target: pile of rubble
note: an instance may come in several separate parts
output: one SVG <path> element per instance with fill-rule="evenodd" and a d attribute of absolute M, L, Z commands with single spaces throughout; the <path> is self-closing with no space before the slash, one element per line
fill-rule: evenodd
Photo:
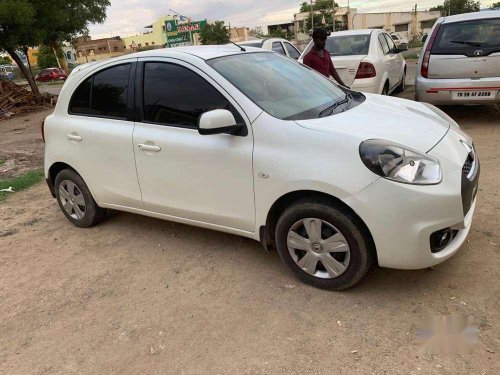
<path fill-rule="evenodd" d="M 45 93 L 39 98 L 31 91 L 24 86 L 22 86 L 10 81 L 4 81 L 0 80 L 0 121 L 17 114 L 38 111 L 47 107 L 48 106 L 53 106 L 57 100 L 57 96 Z"/>

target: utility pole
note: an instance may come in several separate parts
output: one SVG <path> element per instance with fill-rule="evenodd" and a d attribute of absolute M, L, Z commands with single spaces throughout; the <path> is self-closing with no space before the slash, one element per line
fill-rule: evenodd
<path fill-rule="evenodd" d="M 310 0 L 311 6 L 311 29 L 314 30 L 314 20 L 313 5 L 313 0 Z"/>

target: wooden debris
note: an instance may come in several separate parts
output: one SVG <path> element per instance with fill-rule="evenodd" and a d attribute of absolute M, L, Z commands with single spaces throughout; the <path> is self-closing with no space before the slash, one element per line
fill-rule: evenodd
<path fill-rule="evenodd" d="M 57 96 L 46 93 L 42 94 L 41 98 L 37 98 L 33 93 L 26 88 L 10 81 L 0 81 L 0 121 L 8 118 L 16 114 L 36 111 L 47 106 L 53 106 L 56 101 Z"/>

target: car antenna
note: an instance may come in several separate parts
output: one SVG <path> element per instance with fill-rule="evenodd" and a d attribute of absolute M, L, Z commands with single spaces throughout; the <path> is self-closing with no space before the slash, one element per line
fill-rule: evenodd
<path fill-rule="evenodd" d="M 240 48 L 241 51 L 246 52 L 246 49 L 239 45 L 234 42 L 233 42 L 230 40 L 229 42 L 233 44 L 239 48 Z"/>

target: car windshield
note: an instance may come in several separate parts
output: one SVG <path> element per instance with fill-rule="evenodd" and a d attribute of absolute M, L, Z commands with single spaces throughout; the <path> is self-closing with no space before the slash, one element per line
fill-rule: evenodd
<path fill-rule="evenodd" d="M 325 77 L 288 58 L 281 57 L 273 53 L 247 53 L 211 59 L 206 62 L 261 108 L 274 117 L 285 120 L 296 120 L 312 118 L 316 118 L 327 108 L 346 98 L 346 93 Z"/>

